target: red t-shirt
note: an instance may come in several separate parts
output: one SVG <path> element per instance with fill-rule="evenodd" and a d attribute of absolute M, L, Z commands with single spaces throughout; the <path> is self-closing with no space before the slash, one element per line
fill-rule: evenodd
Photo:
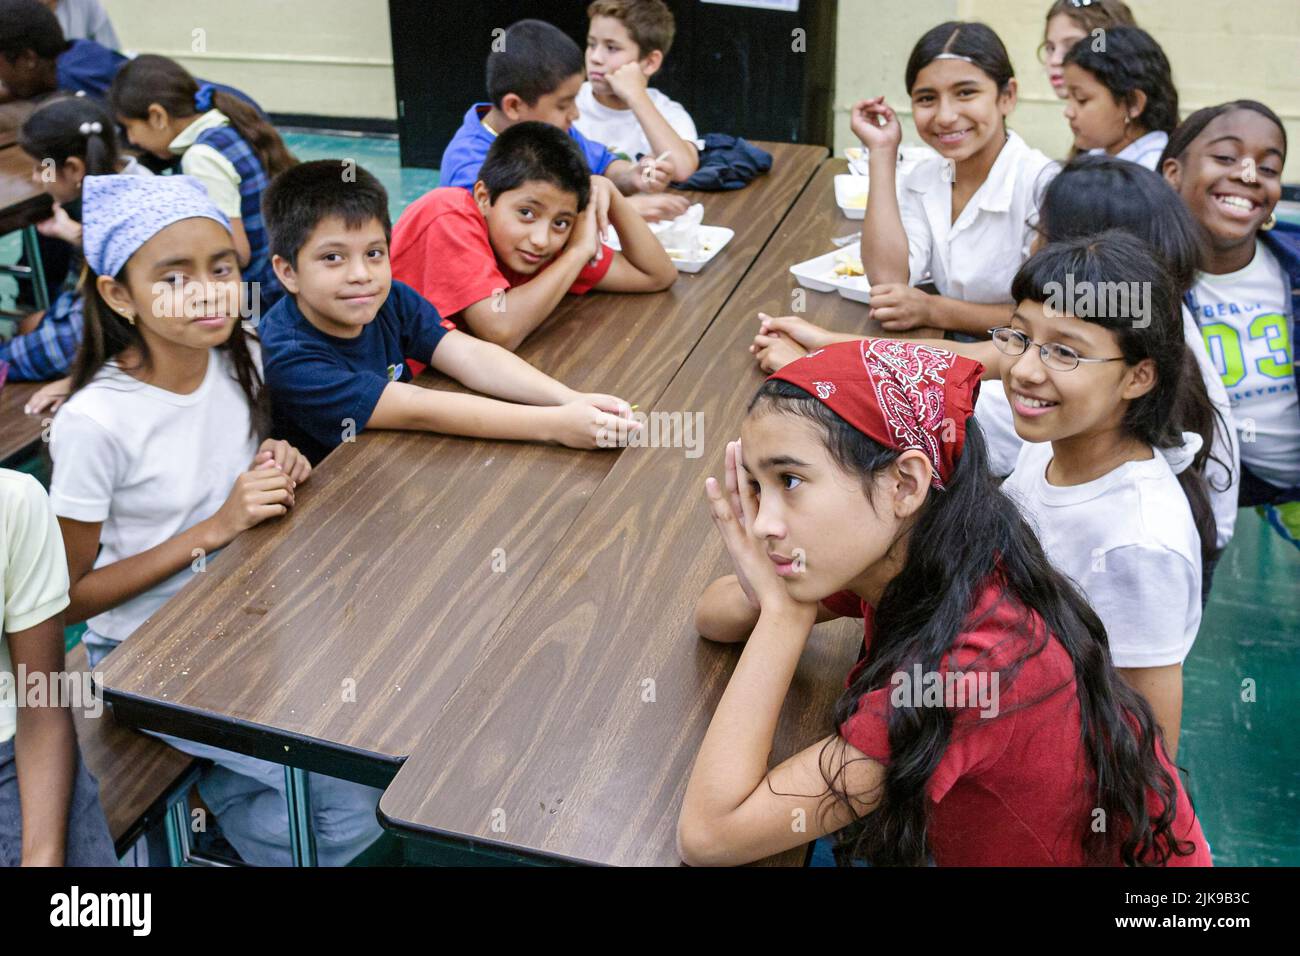
<path fill-rule="evenodd" d="M 419 198 L 404 211 L 393 229 L 391 251 L 393 277 L 415 288 L 445 317 L 454 319 L 468 306 L 534 278 L 556 261 L 554 257 L 533 274 L 516 274 L 499 260 L 490 243 L 487 223 L 469 191 L 459 187 L 439 187 Z M 615 256 L 608 246 L 596 265 L 586 264 L 568 291 L 573 294 L 586 294 L 604 278 Z"/>
<path fill-rule="evenodd" d="M 955 714 L 948 746 L 927 785 L 932 809 L 927 837 L 937 866 L 1085 866 L 1082 833 L 1094 820 L 1094 802 L 1087 789 L 1091 774 L 1081 738 L 1081 721 L 1072 662 L 1061 643 L 1051 636 L 1041 651 L 1025 661 L 1014 679 L 1002 672 L 994 686 L 993 671 L 1002 670 L 1040 642 L 1046 626 L 992 584 L 983 592 L 940 671 L 966 674 L 964 689 L 954 683 L 946 701 Z M 939 683 L 916 673 L 863 695 L 854 714 L 839 727 L 841 736 L 864 754 L 886 765 L 889 759 L 888 721 L 892 694 L 906 701 L 925 701 L 925 690 L 938 693 Z M 1177 784 L 1177 808 L 1174 830 L 1180 841 L 1191 841 L 1196 849 L 1192 856 L 1170 857 L 1170 866 L 1212 866 L 1208 847 L 1178 775 L 1160 748 L 1160 759 Z M 873 609 L 850 592 L 841 592 L 822 602 L 844 616 L 864 617 L 864 656 L 845 682 L 849 687 L 863 667 L 873 634 Z M 1153 813 L 1160 804 L 1152 794 Z"/>

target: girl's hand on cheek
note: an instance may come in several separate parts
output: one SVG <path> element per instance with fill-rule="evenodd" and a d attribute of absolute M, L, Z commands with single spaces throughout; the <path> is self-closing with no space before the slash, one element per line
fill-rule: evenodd
<path fill-rule="evenodd" d="M 791 597 L 761 541 L 751 532 L 759 504 L 741 471 L 741 443 L 737 441 L 727 445 L 726 494 L 715 478 L 706 478 L 706 496 L 714 523 L 731 557 L 740 585 L 750 603 L 762 612 L 795 612 L 809 609 L 815 617 L 816 605 L 801 605 Z"/>

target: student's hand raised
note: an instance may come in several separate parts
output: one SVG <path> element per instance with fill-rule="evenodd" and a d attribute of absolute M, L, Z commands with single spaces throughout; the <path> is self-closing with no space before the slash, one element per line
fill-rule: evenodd
<path fill-rule="evenodd" d="M 269 463 L 273 463 L 298 484 L 305 482 L 311 474 L 312 466 L 302 453 L 286 441 L 267 438 L 261 445 L 251 467 L 255 470 Z"/>
<path fill-rule="evenodd" d="M 295 481 L 271 460 L 238 476 L 226 501 L 210 520 L 218 533 L 221 545 L 227 544 L 244 531 L 268 519 L 285 514 L 294 504 Z"/>
<path fill-rule="evenodd" d="M 932 323 L 932 308 L 935 297 L 905 283 L 882 283 L 871 288 L 870 316 L 881 323 L 882 327 L 889 331 L 908 331 Z"/>
<path fill-rule="evenodd" d="M 850 120 L 851 130 L 869 151 L 882 150 L 888 152 L 896 152 L 901 144 L 902 136 L 901 124 L 893 109 L 886 104 L 883 95 L 869 99 L 860 101 L 851 109 Z"/>
<path fill-rule="evenodd" d="M 711 476 L 706 479 L 705 488 L 711 516 L 731 557 L 738 581 L 748 601 L 756 609 L 769 612 L 801 608 L 800 604 L 792 598 L 762 542 L 752 531 L 758 508 L 758 502 L 742 469 L 742 449 L 740 441 L 728 442 L 726 453 L 726 490 Z M 815 616 L 816 608 L 814 604 L 805 607 Z"/>
<path fill-rule="evenodd" d="M 642 425 L 632 418 L 630 405 L 625 401 L 613 396 L 598 393 L 579 394 L 568 403 L 550 408 L 555 417 L 555 425 L 551 439 L 568 447 L 583 449 L 619 447 L 626 443 L 621 439 L 641 429 Z"/>

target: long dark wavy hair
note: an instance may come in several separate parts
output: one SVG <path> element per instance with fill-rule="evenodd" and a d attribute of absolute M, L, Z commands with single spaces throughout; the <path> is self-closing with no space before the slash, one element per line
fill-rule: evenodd
<path fill-rule="evenodd" d="M 1101 289 L 1112 283 L 1148 290 L 1148 315 L 1145 323 L 1135 314 L 1109 314 L 1104 308 L 1089 316 L 1077 316 L 1111 330 L 1127 366 L 1149 359 L 1154 363 L 1157 381 L 1153 389 L 1129 402 L 1122 424 L 1126 434 L 1161 450 L 1181 446 L 1183 432 L 1196 432 L 1203 442 L 1192 464 L 1176 476 L 1192 511 L 1205 560 L 1216 548 L 1216 528 L 1205 469 L 1218 416 L 1209 398 L 1199 367 L 1184 338 L 1180 288 L 1161 255 L 1146 242 L 1126 229 L 1112 229 L 1098 233 L 1073 237 L 1049 244 L 1025 262 L 1013 280 L 1011 292 L 1014 301 L 1050 302 L 1052 293 L 1072 282 L 1075 287 Z"/>
<path fill-rule="evenodd" d="M 890 686 L 891 674 L 910 671 L 918 663 L 925 672 L 937 672 L 962 631 L 970 628 L 972 608 L 990 581 L 998 581 L 1003 598 L 1021 608 L 1026 623 L 1024 651 L 999 673 L 999 687 L 1007 686 L 1023 664 L 1057 639 L 1072 661 L 1081 720 L 1081 741 L 1090 772 L 1085 787 L 1091 806 L 1103 810 L 1110 825 L 1094 833 L 1090 816 L 1079 821 L 1078 834 L 1087 859 L 1100 865 L 1163 865 L 1171 856 L 1195 853 L 1194 844 L 1178 842 L 1174 829 L 1178 784 L 1157 756 L 1161 736 L 1147 702 L 1118 676 L 1112 665 L 1104 626 L 1077 588 L 1050 564 L 1035 534 L 989 470 L 986 444 L 975 418 L 969 418 L 961 455 L 944 491 L 933 488 L 906 535 L 906 556 L 902 569 L 886 587 L 875 610 L 873 636 L 864 665 L 833 709 L 834 732 L 855 712 L 863 694 Z M 836 855 L 841 865 L 859 859 L 877 865 L 923 865 L 928 861 L 929 783 L 950 742 L 954 715 L 944 707 L 890 707 L 888 732 L 891 755 L 877 808 L 838 832 Z M 759 390 L 749 410 L 802 416 L 818 427 L 831 457 L 850 475 L 860 476 L 864 492 L 870 500 L 874 476 L 897 459 L 900 453 L 874 442 L 804 390 L 781 380 L 769 380 Z M 842 780 L 843 760 L 823 753 L 822 766 L 829 797 L 859 813 Z M 842 750 L 845 741 L 837 736 L 830 746 Z"/>
<path fill-rule="evenodd" d="M 109 306 L 100 293 L 97 284 L 98 275 L 86 265 L 80 280 L 79 291 L 82 298 L 84 322 L 83 338 L 71 372 L 71 392 L 75 393 L 89 383 L 106 363 L 119 358 L 130 348 L 141 357 L 137 368 L 150 369 L 152 358 L 147 343 L 137 327 Z M 242 322 L 237 320 L 228 339 L 216 348 L 229 354 L 235 377 L 249 404 L 252 435 L 260 439 L 266 437 L 269 430 L 269 398 L 248 344 L 256 339 L 255 334 L 244 329 Z M 129 261 L 114 278 L 127 286 Z"/>
<path fill-rule="evenodd" d="M 1110 229 L 1123 229 L 1147 243 L 1162 259 L 1180 303 L 1195 282 L 1205 256 L 1206 244 L 1203 230 L 1167 181 L 1160 175 L 1137 164 L 1102 155 L 1082 155 L 1068 163 L 1044 191 L 1037 230 L 1048 243 L 1095 235 Z M 1221 492 L 1231 485 L 1233 465 L 1213 455 L 1213 438 L 1216 433 L 1228 437 L 1230 427 L 1210 400 L 1196 358 L 1184 342 L 1180 386 L 1171 418 L 1184 430 L 1200 434 L 1204 442 L 1190 469 L 1178 474 L 1204 542 L 1214 543 L 1212 506 L 1196 487 L 1198 474 L 1210 485 L 1205 469 L 1211 460 L 1221 467 L 1228 484 L 1213 489 Z"/>

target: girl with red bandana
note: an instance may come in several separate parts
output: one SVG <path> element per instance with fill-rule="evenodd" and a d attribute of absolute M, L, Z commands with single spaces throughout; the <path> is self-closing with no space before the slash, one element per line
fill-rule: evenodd
<path fill-rule="evenodd" d="M 989 473 L 984 438 L 971 416 L 983 366 L 935 346 L 866 338 L 828 346 L 787 364 L 758 390 L 737 442 L 727 445 L 725 491 L 713 477 L 706 482 L 708 505 L 738 572 L 709 585 L 696 608 L 697 627 L 710 640 L 747 642 L 700 748 L 683 803 L 677 837 L 683 859 L 694 866 L 756 861 L 834 832 L 841 863 L 971 865 L 1209 865 L 1209 850 L 1145 702 L 1114 674 L 1101 622 L 1076 589 L 1050 566 L 1035 535 Z M 778 715 L 814 623 L 845 615 L 864 617 L 864 645 L 824 739 L 768 770 Z"/>

